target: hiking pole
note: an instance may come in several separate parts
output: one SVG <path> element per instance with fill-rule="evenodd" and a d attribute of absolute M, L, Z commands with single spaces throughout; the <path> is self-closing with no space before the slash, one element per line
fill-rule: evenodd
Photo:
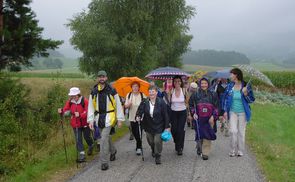
<path fill-rule="evenodd" d="M 197 141 L 197 150 L 199 150 L 201 158 L 203 156 L 202 151 L 202 143 L 200 137 L 200 133 L 198 120 L 196 120 L 197 135 L 198 140 Z M 195 115 L 197 113 L 196 110 L 196 105 L 194 102 L 194 109 Z"/>
<path fill-rule="evenodd" d="M 67 164 L 68 162 L 68 158 L 66 145 L 65 136 L 65 131 L 63 123 L 64 119 L 64 118 L 63 114 L 60 114 L 61 119 L 60 119 L 62 130 L 63 136 L 64 146 L 66 161 Z"/>
<path fill-rule="evenodd" d="M 142 130 L 141 125 L 138 121 L 140 135 L 141 145 L 142 145 Z M 144 161 L 143 146 L 141 146 L 141 149 L 142 161 Z"/>

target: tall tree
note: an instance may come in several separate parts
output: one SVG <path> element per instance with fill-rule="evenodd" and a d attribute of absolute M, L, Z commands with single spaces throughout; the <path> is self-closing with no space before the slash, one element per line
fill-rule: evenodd
<path fill-rule="evenodd" d="M 75 17 L 70 21 L 69 26 L 73 32 L 73 36 L 71 40 L 72 44 L 83 53 L 79 63 L 81 71 L 91 74 L 96 73 L 98 69 L 104 69 L 108 71 L 113 80 L 121 76 L 136 75 L 142 76 L 149 70 L 159 66 L 181 66 L 180 57 L 187 49 L 192 36 L 187 35 L 188 27 L 188 21 L 194 14 L 194 8 L 185 5 L 185 0 L 167 0 L 163 1 L 155 0 L 122 0 L 118 1 L 102 0 L 93 0 L 89 6 L 89 11 L 84 11 Z"/>
<path fill-rule="evenodd" d="M 14 68 L 19 67 L 22 65 L 31 65 L 30 60 L 34 55 L 41 56 L 48 56 L 47 49 L 54 49 L 58 47 L 58 45 L 62 44 L 62 41 L 54 41 L 50 39 L 43 39 L 41 35 L 43 30 L 44 29 L 38 26 L 38 20 L 36 20 L 36 16 L 29 6 L 32 0 L 4 0 L 3 7 L 1 10 L 3 17 L 3 30 L 0 29 L 2 41 L 1 40 L 0 70 L 6 68 Z"/>

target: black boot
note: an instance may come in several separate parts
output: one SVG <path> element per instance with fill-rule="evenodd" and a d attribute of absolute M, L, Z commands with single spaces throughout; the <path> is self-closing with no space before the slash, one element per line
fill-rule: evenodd
<path fill-rule="evenodd" d="M 209 157 L 206 155 L 202 155 L 203 160 L 208 160 Z"/>
<path fill-rule="evenodd" d="M 110 155 L 110 161 L 112 161 L 116 160 L 116 155 L 117 151 L 116 149 L 114 153 Z"/>
<path fill-rule="evenodd" d="M 107 163 L 103 163 L 101 166 L 101 170 L 108 170 L 109 169 L 109 165 Z"/>
<path fill-rule="evenodd" d="M 89 156 L 92 155 L 94 146 L 94 144 L 92 144 L 92 145 L 88 147 L 87 155 Z"/>
<path fill-rule="evenodd" d="M 156 154 L 155 157 L 155 162 L 157 165 L 161 164 L 161 155 L 160 154 Z"/>

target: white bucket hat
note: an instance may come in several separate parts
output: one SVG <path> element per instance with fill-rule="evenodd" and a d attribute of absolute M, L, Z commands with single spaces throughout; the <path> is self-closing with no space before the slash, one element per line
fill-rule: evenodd
<path fill-rule="evenodd" d="M 77 95 L 81 93 L 79 88 L 77 87 L 72 87 L 70 90 L 69 94 L 67 95 L 72 96 L 73 96 Z"/>
<path fill-rule="evenodd" d="M 197 83 L 193 82 L 190 84 L 190 87 L 195 89 L 199 87 L 198 86 Z"/>

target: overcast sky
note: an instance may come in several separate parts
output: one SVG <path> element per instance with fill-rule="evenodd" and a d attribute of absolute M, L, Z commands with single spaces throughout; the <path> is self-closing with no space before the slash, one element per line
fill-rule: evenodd
<path fill-rule="evenodd" d="M 194 36 L 190 46 L 192 50 L 203 49 L 234 50 L 242 52 L 253 58 L 260 57 L 282 59 L 289 56 L 295 56 L 295 0 L 187 0 L 187 3 L 195 7 L 197 13 L 190 22 L 191 29 L 189 33 Z M 45 28 L 43 37 L 56 39 L 65 41 L 65 44 L 60 48 L 68 57 L 72 49 L 68 41 L 71 36 L 71 32 L 65 26 L 69 19 L 75 14 L 80 12 L 87 7 L 91 0 L 33 0 L 32 8 L 36 13 L 39 20 L 39 25 Z"/>

